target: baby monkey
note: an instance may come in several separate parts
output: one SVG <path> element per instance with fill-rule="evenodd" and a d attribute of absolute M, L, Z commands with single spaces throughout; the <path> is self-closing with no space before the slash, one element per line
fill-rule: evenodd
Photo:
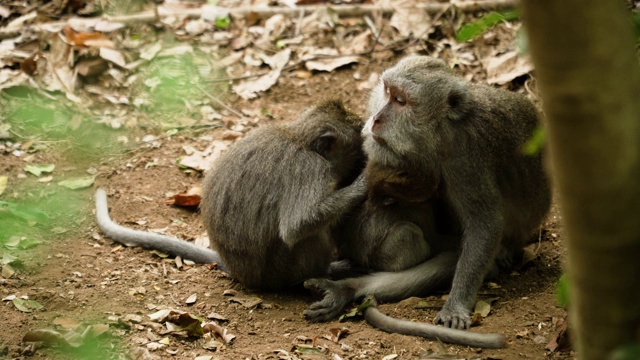
<path fill-rule="evenodd" d="M 356 179 L 363 165 L 362 140 L 360 134 L 362 123 L 359 117 L 350 112 L 338 101 L 326 101 L 306 111 L 293 122 L 265 125 L 253 130 L 219 157 L 207 173 L 202 185 L 203 198 L 201 204 L 202 216 L 213 249 L 209 250 L 171 237 L 129 229 L 118 225 L 109 218 L 105 190 L 99 189 L 96 194 L 96 212 L 98 225 L 106 235 L 117 241 L 163 251 L 202 263 L 216 262 L 234 278 L 250 288 L 273 290 L 289 287 L 309 278 L 328 274 L 335 246 L 333 232 L 340 219 L 366 197 L 366 184 L 363 177 Z"/>
<path fill-rule="evenodd" d="M 434 213 L 434 207 L 438 182 L 429 176 L 412 173 L 406 170 L 369 162 L 365 168 L 364 175 L 369 187 L 367 198 L 355 211 L 345 217 L 338 238 L 339 256 L 349 260 L 354 267 L 377 271 L 399 271 L 407 269 L 425 261 L 432 255 L 431 243 L 437 237 Z"/>

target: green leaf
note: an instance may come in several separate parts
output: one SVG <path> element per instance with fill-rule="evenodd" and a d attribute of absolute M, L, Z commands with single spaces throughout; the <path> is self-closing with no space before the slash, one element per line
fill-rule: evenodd
<path fill-rule="evenodd" d="M 86 177 L 70 179 L 64 180 L 59 182 L 58 185 L 65 187 L 72 190 L 87 188 L 93 185 L 94 182 L 96 177 L 94 176 L 88 176 L 90 177 Z"/>
<path fill-rule="evenodd" d="M 542 127 L 538 126 L 530 137 L 524 145 L 522 151 L 523 149 L 524 154 L 529 155 L 534 155 L 540 152 L 544 145 L 546 140 L 546 133 Z"/>
<path fill-rule="evenodd" d="M 344 314 L 339 317 L 339 321 L 343 321 L 345 319 L 355 317 L 362 312 L 371 305 L 371 303 L 372 299 L 370 297 L 366 297 L 360 305 L 359 305 L 355 308 L 351 309 L 348 313 Z"/>
<path fill-rule="evenodd" d="M 563 308 L 567 309 L 569 305 L 569 297 L 570 291 L 569 287 L 570 287 L 568 276 L 566 273 L 563 273 L 558 281 L 556 288 L 556 300 L 558 305 Z"/>
<path fill-rule="evenodd" d="M 226 29 L 230 26 L 231 22 L 229 15 L 226 15 L 222 17 L 218 17 L 216 20 L 215 26 L 218 28 L 222 29 Z"/>
<path fill-rule="evenodd" d="M 44 306 L 33 300 L 28 299 L 16 298 L 12 300 L 12 301 L 15 307 L 20 311 L 29 313 L 35 310 L 39 310 L 44 308 Z"/>
<path fill-rule="evenodd" d="M 26 165 L 24 168 L 25 171 L 39 177 L 42 173 L 49 173 L 53 172 L 55 168 L 55 164 L 47 164 L 43 165 Z"/>
<path fill-rule="evenodd" d="M 456 35 L 456 40 L 459 42 L 464 42 L 472 39 L 484 33 L 489 29 L 499 23 L 518 19 L 520 14 L 516 11 L 507 11 L 505 12 L 491 12 L 474 21 L 473 21 L 462 26 L 458 31 Z"/>

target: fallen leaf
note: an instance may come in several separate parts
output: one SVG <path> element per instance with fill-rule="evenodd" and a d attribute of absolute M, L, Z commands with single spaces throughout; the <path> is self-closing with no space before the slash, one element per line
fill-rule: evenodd
<path fill-rule="evenodd" d="M 203 328 L 205 332 L 213 333 L 223 340 L 224 343 L 228 345 L 232 343 L 235 339 L 235 335 L 228 333 L 227 329 L 220 326 L 214 322 L 207 322 L 203 324 Z"/>
<path fill-rule="evenodd" d="M 344 337 L 349 334 L 349 330 L 350 329 L 342 327 L 344 328 L 333 328 L 329 329 L 330 336 L 326 338 L 336 343 L 338 343 L 338 341 Z"/>
<path fill-rule="evenodd" d="M 42 165 L 25 165 L 24 170 L 38 177 L 43 173 L 49 173 L 53 172 L 55 168 L 55 164 L 44 164 Z"/>
<path fill-rule="evenodd" d="M 66 42 L 72 45 L 77 46 L 82 46 L 100 48 L 104 47 L 113 48 L 115 47 L 114 43 L 105 35 L 99 32 L 84 33 L 76 32 L 70 27 L 66 26 L 62 31 L 65 36 Z"/>
<path fill-rule="evenodd" d="M 349 64 L 361 62 L 363 58 L 359 56 L 339 56 L 341 57 L 313 60 L 307 61 L 304 66 L 310 71 L 314 70 L 317 71 L 323 71 L 330 72 L 338 68 Z"/>
<path fill-rule="evenodd" d="M 419 39 L 425 37 L 436 29 L 431 23 L 431 19 L 426 10 L 416 8 L 417 0 L 403 0 L 394 2 L 394 11 L 389 23 L 389 25 L 396 29 L 403 38 L 409 38 L 413 33 L 413 37 Z"/>
<path fill-rule="evenodd" d="M 476 302 L 474 312 L 480 314 L 483 318 L 487 316 L 491 310 L 491 308 L 490 304 L 484 301 L 480 300 Z"/>
<path fill-rule="evenodd" d="M 176 194 L 171 197 L 162 203 L 172 205 L 186 207 L 196 207 L 200 205 L 201 199 L 201 187 L 195 186 L 190 189 L 186 191 L 179 194 Z"/>
<path fill-rule="evenodd" d="M 0 195 L 5 191 L 8 181 L 8 177 L 6 176 L 0 176 Z"/>
<path fill-rule="evenodd" d="M 259 305 L 259 304 L 263 302 L 264 301 L 260 298 L 256 297 L 234 297 L 229 300 L 229 301 L 233 303 L 237 303 L 241 305 L 246 308 L 252 309 Z"/>
<path fill-rule="evenodd" d="M 87 188 L 93 185 L 94 182 L 96 177 L 94 176 L 88 176 L 90 177 L 86 177 L 70 179 L 64 180 L 59 182 L 58 185 L 65 187 L 72 190 Z"/>
<path fill-rule="evenodd" d="M 15 273 L 15 271 L 12 266 L 8 264 L 4 264 L 2 267 L 2 271 L 1 274 L 3 278 L 8 279 L 12 277 Z"/>
<path fill-rule="evenodd" d="M 99 53 L 100 57 L 119 66 L 124 67 L 126 67 L 126 62 L 121 52 L 119 51 L 103 47 L 101 47 Z"/>
<path fill-rule="evenodd" d="M 197 300 L 197 294 L 192 294 L 186 299 L 185 303 L 188 305 L 193 305 Z"/>
<path fill-rule="evenodd" d="M 503 85 L 515 79 L 516 78 L 527 74 L 533 70 L 533 66 L 527 57 L 518 55 L 518 51 L 511 51 L 499 56 L 491 57 L 483 61 L 483 66 L 487 72 L 487 82 L 490 84 L 494 84 Z"/>
<path fill-rule="evenodd" d="M 28 342 L 43 342 L 50 345 L 68 345 L 68 344 L 64 336 L 60 333 L 54 330 L 46 329 L 39 329 L 28 331 L 23 337 L 23 341 Z"/>
<path fill-rule="evenodd" d="M 561 318 L 554 318 L 553 322 L 555 326 L 555 331 L 550 341 L 545 348 L 551 352 L 560 351 L 569 351 L 570 349 L 569 332 L 567 331 L 568 327 L 566 317 Z"/>
<path fill-rule="evenodd" d="M 44 308 L 44 306 L 33 300 L 20 298 L 16 298 L 12 300 L 12 301 L 15 307 L 19 310 L 23 312 L 29 313 L 35 310 L 40 310 Z"/>
<path fill-rule="evenodd" d="M 80 323 L 76 320 L 71 318 L 59 317 L 53 320 L 53 324 L 61 327 L 66 330 L 73 330 L 77 329 L 80 325 Z"/>
<path fill-rule="evenodd" d="M 371 305 L 372 298 L 368 297 L 364 299 L 364 300 L 361 304 L 347 313 L 340 316 L 338 320 L 341 321 L 345 319 L 354 317 L 361 313 L 367 308 Z"/>
<path fill-rule="evenodd" d="M 232 87 L 234 92 L 243 98 L 248 100 L 256 98 L 258 92 L 266 91 L 276 84 L 284 67 L 288 63 L 292 50 L 288 48 L 277 53 L 272 57 L 270 59 L 270 65 L 273 70 L 266 74 L 255 79 L 243 81 Z"/>

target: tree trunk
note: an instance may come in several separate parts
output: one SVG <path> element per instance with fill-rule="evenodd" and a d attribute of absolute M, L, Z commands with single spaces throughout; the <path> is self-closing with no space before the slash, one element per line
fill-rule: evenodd
<path fill-rule="evenodd" d="M 624 1 L 610 0 L 523 0 L 525 22 L 529 36 L 530 49 L 547 118 L 547 129 L 553 177 L 559 193 L 569 255 L 570 299 L 570 321 L 574 346 L 580 359 L 607 359 L 613 350 L 637 339 L 640 322 L 640 73 L 629 14 L 624 10 Z"/>

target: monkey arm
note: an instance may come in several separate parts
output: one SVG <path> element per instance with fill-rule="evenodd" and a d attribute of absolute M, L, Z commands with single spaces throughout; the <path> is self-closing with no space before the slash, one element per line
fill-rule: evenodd
<path fill-rule="evenodd" d="M 503 227 L 503 204 L 502 197 L 492 177 L 487 172 L 477 171 L 475 178 L 470 174 L 460 174 L 448 182 L 449 188 L 448 196 L 456 213 L 458 214 L 463 227 L 462 249 L 458 260 L 450 294 L 443 308 L 436 317 L 436 323 L 440 323 L 448 327 L 464 329 L 470 326 L 470 311 L 473 306 L 478 288 L 482 285 L 483 280 L 493 261 L 502 237 Z M 469 179 L 475 179 L 473 184 L 465 183 Z M 459 168 L 460 173 L 466 171 Z"/>
<path fill-rule="evenodd" d="M 319 227 L 323 227 L 335 225 L 345 214 L 365 198 L 367 189 L 366 182 L 361 174 L 351 185 L 331 193 L 322 199 L 314 202 L 297 199 L 301 204 L 309 204 L 301 209 L 300 205 L 291 208 L 296 209 L 287 216 L 280 216 L 279 228 L 280 234 L 284 242 L 291 247 L 301 239 L 318 232 Z"/>
<path fill-rule="evenodd" d="M 323 297 L 320 301 L 313 304 L 304 312 L 304 316 L 311 321 L 328 321 L 338 316 L 346 305 L 358 298 L 369 295 L 375 296 L 378 300 L 385 302 L 397 301 L 412 296 L 418 296 L 450 283 L 454 273 L 457 257 L 456 252 L 445 252 L 412 268 L 399 272 L 379 272 L 364 276 L 333 281 L 326 279 L 313 279 L 305 281 L 304 286 Z"/>
<path fill-rule="evenodd" d="M 99 226 L 103 233 L 108 237 L 120 243 L 127 245 L 132 244 L 146 248 L 159 250 L 174 255 L 180 256 L 198 263 L 217 263 L 221 270 L 228 272 L 217 252 L 194 244 L 189 242 L 165 235 L 131 229 L 119 225 L 112 221 L 109 216 L 106 191 L 102 188 L 98 188 L 95 195 L 96 215 L 96 219 Z"/>

